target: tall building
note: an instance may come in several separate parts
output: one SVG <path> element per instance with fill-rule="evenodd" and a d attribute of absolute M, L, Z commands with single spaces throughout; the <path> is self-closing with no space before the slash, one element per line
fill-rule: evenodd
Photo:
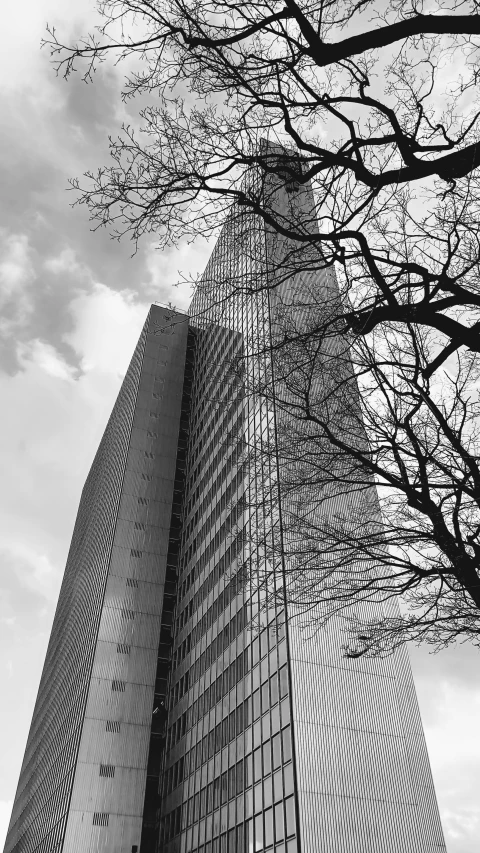
<path fill-rule="evenodd" d="M 235 209 L 231 210 L 188 314 L 152 305 L 82 495 L 8 831 L 5 853 L 352 853 L 441 853 L 445 848 L 408 658 L 403 649 L 382 660 L 344 659 L 337 621 L 308 641 L 282 594 L 282 567 L 263 565 L 251 543 L 261 535 L 267 542 L 274 516 L 251 509 L 264 484 L 248 474 L 275 419 L 274 406 L 266 409 L 244 390 L 255 375 L 274 384 L 267 349 L 275 316 L 275 301 L 309 286 L 313 272 L 286 269 L 290 245 Z M 299 211 L 310 207 L 310 188 L 275 187 L 275 205 L 287 208 L 296 193 Z M 269 276 L 277 288 L 248 295 L 248 281 Z M 265 605 L 265 571 L 280 591 Z M 275 480 L 275 457 L 268 456 L 262 477 Z M 316 285 L 336 289 L 331 272 Z"/>

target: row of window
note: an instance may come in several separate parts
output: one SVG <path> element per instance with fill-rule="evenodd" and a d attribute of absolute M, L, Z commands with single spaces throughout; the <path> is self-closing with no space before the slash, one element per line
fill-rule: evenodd
<path fill-rule="evenodd" d="M 243 759 L 220 775 L 194 795 L 187 799 L 182 810 L 182 829 L 192 825 L 228 803 L 229 807 L 228 824 L 232 825 L 286 799 L 294 793 L 293 765 L 291 761 L 285 764 L 277 763 L 271 773 L 272 763 L 271 755 L 269 755 L 270 769 L 265 777 L 257 777 L 254 782 L 252 771 L 252 755 L 249 760 Z M 263 748 L 269 747 L 269 742 Z"/>
<path fill-rule="evenodd" d="M 243 410 L 238 411 L 244 397 L 244 389 L 240 388 L 221 386 L 221 395 L 217 399 L 201 400 L 216 406 L 213 412 L 213 416 L 208 424 L 208 443 L 204 436 L 193 451 L 190 445 L 189 464 L 189 483 L 194 484 L 201 471 L 205 469 L 207 460 L 214 451 L 219 447 L 221 441 L 224 447 L 227 443 L 232 443 L 243 423 Z M 229 430 L 227 425 L 236 412 L 237 416 Z"/>
<path fill-rule="evenodd" d="M 207 469 L 206 476 L 206 480 L 209 480 L 217 468 L 220 461 L 224 462 L 222 468 L 224 480 L 226 478 L 234 466 L 236 466 L 241 459 L 245 448 L 245 440 L 242 434 L 242 436 L 235 446 L 228 445 L 226 448 L 222 447 Z M 222 540 L 222 536 L 217 535 L 207 548 L 208 556 L 205 551 L 202 557 L 203 561 L 202 568 L 204 567 Z M 197 558 L 195 547 L 193 541 L 188 548 L 185 555 L 185 564 L 188 563 L 193 555 Z M 230 449 L 230 455 L 227 454 Z"/>
<path fill-rule="evenodd" d="M 224 327 L 218 327 L 218 334 L 201 333 L 197 338 L 196 361 L 197 369 L 196 373 L 201 375 L 201 370 L 205 370 L 205 366 L 209 364 L 228 364 L 230 359 L 235 364 L 235 358 L 242 350 L 242 338 Z M 192 421 L 192 447 L 204 432 L 210 412 L 200 407 Z M 203 400 L 199 393 L 195 395 L 198 401 Z M 219 341 L 223 335 L 223 342 Z"/>
<path fill-rule="evenodd" d="M 245 506 L 245 498 L 241 495 L 238 500 L 233 506 L 230 512 L 217 532 L 215 539 L 217 539 L 217 545 L 233 530 L 244 510 Z M 197 554 L 207 536 L 221 514 L 221 510 L 219 510 L 218 515 L 214 512 L 208 517 L 202 527 L 193 540 L 190 546 Z"/>
<path fill-rule="evenodd" d="M 228 505 L 232 496 L 237 497 L 237 493 L 241 484 L 241 480 L 237 474 L 224 492 L 220 494 L 218 489 L 210 499 L 207 507 L 205 499 L 204 499 L 185 529 L 183 540 L 185 544 L 194 530 L 196 525 L 203 514 L 204 510 L 208 508 L 207 518 L 201 528 L 194 541 L 197 548 L 206 536 L 208 531 L 219 518 Z"/>
<path fill-rule="evenodd" d="M 205 651 L 185 673 L 177 684 L 173 687 L 173 694 L 172 705 L 175 705 L 179 700 L 210 666 L 217 657 L 227 649 L 230 644 L 244 629 L 247 623 L 248 615 L 248 605 L 244 605 L 215 637 Z M 192 642 L 192 646 L 201 638 L 197 636 Z M 195 627 L 194 636 L 197 629 Z"/>
<path fill-rule="evenodd" d="M 237 656 L 200 696 L 175 722 L 169 730 L 168 743 L 168 748 L 183 737 L 186 731 L 194 725 L 220 701 L 245 675 L 252 664 L 250 648 L 247 648 Z M 266 675 L 266 680 L 261 677 L 262 705 L 262 713 L 269 707 L 275 705 L 279 695 L 282 699 L 288 691 L 288 676 L 286 664 L 279 669 L 280 689 L 277 682 L 277 673 L 274 672 L 268 681 L 268 669 Z M 254 702 L 253 717 L 254 721 L 260 715 L 260 709 L 257 714 L 257 704 L 260 708 L 260 687 L 253 691 Z M 280 663 L 282 663 L 282 650 L 284 646 L 279 646 Z M 253 674 L 254 683 L 256 681 L 254 669 Z M 246 703 L 251 701 L 248 696 Z"/>
<path fill-rule="evenodd" d="M 195 524 L 197 519 L 201 517 L 206 510 L 209 509 L 218 498 L 224 481 L 223 470 L 221 470 L 209 489 L 207 493 L 203 495 L 202 500 L 195 513 L 194 517 L 191 518 L 186 528 L 185 535 L 185 541 L 187 540 L 191 532 L 190 528 Z M 244 478 L 245 468 L 243 465 L 236 474 L 226 491 L 227 501 L 237 490 Z M 189 505 L 193 507 L 200 494 L 196 488 L 194 498 L 189 501 Z M 190 509 L 187 509 L 186 516 L 188 516 Z"/>
<path fill-rule="evenodd" d="M 229 582 L 215 599 L 214 604 L 215 606 L 213 620 L 214 622 L 222 612 L 241 591 L 245 585 L 248 576 L 245 566 L 241 566 L 235 573 Z M 206 580 L 181 612 L 177 618 L 177 631 L 182 630 L 186 623 L 193 615 L 198 613 L 203 601 L 213 589 L 216 574 L 213 570 Z"/>
<path fill-rule="evenodd" d="M 227 830 L 227 840 L 235 846 L 228 848 L 228 853 L 244 851 L 261 851 L 273 848 L 274 843 L 280 843 L 296 835 L 295 805 L 294 796 L 292 795 L 248 817 L 245 813 L 244 799 L 231 803 L 233 810 L 226 807 L 217 810 L 188 829 L 184 826 L 186 806 L 180 806 L 166 818 L 163 828 L 163 842 L 167 843 L 181 832 L 186 830 L 186 850 L 195 850 L 206 842 L 212 842 Z"/>
<path fill-rule="evenodd" d="M 225 572 L 232 564 L 243 547 L 244 541 L 244 532 L 240 531 L 231 544 L 217 561 L 209 573 L 202 587 L 206 584 L 210 584 L 212 589 Z M 190 587 L 200 574 L 200 570 L 196 562 L 182 585 L 184 588 L 184 594 Z M 181 660 L 188 654 L 194 644 L 192 644 L 192 633 L 182 643 L 177 651 Z"/>
<path fill-rule="evenodd" d="M 201 639 L 235 598 L 240 594 L 245 585 L 247 578 L 247 572 L 243 565 L 236 573 L 229 583 L 215 600 L 203 616 L 197 623 L 192 631 L 188 636 L 191 639 L 183 642 L 177 651 L 175 658 L 178 662 L 182 660 L 181 654 L 184 649 L 186 653 L 192 649 Z M 192 615 L 198 611 L 192 611 Z M 208 668 L 209 662 L 205 668 Z"/>

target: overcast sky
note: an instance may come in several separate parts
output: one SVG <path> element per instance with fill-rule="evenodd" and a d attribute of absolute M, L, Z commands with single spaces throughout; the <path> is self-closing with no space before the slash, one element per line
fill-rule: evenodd
<path fill-rule="evenodd" d="M 190 292 L 172 288 L 179 271 L 202 271 L 211 248 L 204 244 L 161 254 L 146 240 L 133 259 L 130 246 L 112 242 L 104 232 L 91 233 L 85 210 L 71 209 L 66 180 L 107 160 L 106 139 L 127 115 L 118 98 L 119 82 L 115 72 L 106 68 L 88 87 L 77 76 L 68 83 L 56 78 L 45 53 L 37 50 L 47 20 L 64 33 L 85 31 L 94 19 L 93 0 L 27 0 L 7 4 L 2 11 L 3 30 L 0 83 L 0 408 L 0 684 L 0 845 L 2 849 L 79 498 L 80 492 L 149 307 L 154 300 L 188 306 Z M 480 710 L 479 653 L 466 645 L 431 657 L 426 650 L 411 650 L 418 694 L 449 853 L 477 853 L 480 830 L 480 740 L 477 733 Z"/>

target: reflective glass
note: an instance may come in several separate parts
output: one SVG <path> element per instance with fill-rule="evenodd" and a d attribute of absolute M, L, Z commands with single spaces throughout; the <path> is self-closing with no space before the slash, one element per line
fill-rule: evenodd
<path fill-rule="evenodd" d="M 261 781 L 254 787 L 254 809 L 255 813 L 262 809 L 263 805 L 263 786 Z"/>
<path fill-rule="evenodd" d="M 284 838 L 284 817 L 283 804 L 282 802 L 275 805 L 275 841 L 282 841 Z"/>
<path fill-rule="evenodd" d="M 263 815 L 261 812 L 255 819 L 255 851 L 261 851 L 263 847 Z"/>
<path fill-rule="evenodd" d="M 287 838 L 295 833 L 295 815 L 294 796 L 285 799 L 286 832 Z"/>
<path fill-rule="evenodd" d="M 282 730 L 283 754 L 283 759 L 284 763 L 288 762 L 292 758 L 291 741 L 291 733 L 290 726 Z"/>
<path fill-rule="evenodd" d="M 274 809 L 270 808 L 265 811 L 264 820 L 264 832 L 265 834 L 264 839 L 265 847 L 272 845 L 274 840 L 273 835 L 273 810 Z"/>

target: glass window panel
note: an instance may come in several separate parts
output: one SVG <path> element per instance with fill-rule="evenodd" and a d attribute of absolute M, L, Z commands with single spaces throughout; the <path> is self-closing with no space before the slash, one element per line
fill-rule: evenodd
<path fill-rule="evenodd" d="M 260 679 L 262 684 L 268 679 L 269 673 L 269 662 L 268 658 L 266 658 L 261 661 L 260 668 Z"/>
<path fill-rule="evenodd" d="M 261 720 L 256 720 L 258 721 L 254 724 L 253 731 L 253 747 L 260 746 L 262 738 L 261 737 Z"/>
<path fill-rule="evenodd" d="M 221 775 L 221 804 L 225 803 L 228 799 L 228 775 L 226 771 Z"/>
<path fill-rule="evenodd" d="M 267 654 L 268 650 L 268 631 L 264 629 L 260 635 L 260 657 L 263 658 Z"/>
<path fill-rule="evenodd" d="M 243 821 L 245 816 L 244 811 L 244 798 L 245 797 L 241 796 L 237 798 L 237 823 Z"/>
<path fill-rule="evenodd" d="M 281 709 L 281 721 L 283 727 L 289 721 L 290 717 L 290 706 L 288 696 L 282 700 L 280 707 Z"/>
<path fill-rule="evenodd" d="M 263 757 L 264 775 L 268 775 L 271 771 L 271 747 L 270 740 L 263 745 Z"/>
<path fill-rule="evenodd" d="M 254 853 L 254 828 L 253 819 L 249 819 L 246 824 L 246 830 L 245 834 L 247 845 L 247 849 L 248 853 Z"/>
<path fill-rule="evenodd" d="M 235 826 L 236 822 L 236 800 L 229 803 L 228 810 L 228 824 L 230 827 Z"/>
<path fill-rule="evenodd" d="M 273 844 L 273 810 L 274 809 L 270 808 L 265 811 L 264 820 L 264 840 L 265 848 Z"/>
<path fill-rule="evenodd" d="M 294 797 L 292 796 L 285 800 L 286 831 L 287 838 L 295 833 L 295 818 Z"/>
<path fill-rule="evenodd" d="M 271 731 L 271 721 L 270 714 L 268 713 L 262 717 L 262 741 L 264 741 L 270 737 Z"/>
<path fill-rule="evenodd" d="M 275 802 L 283 798 L 282 770 L 278 770 L 273 776 L 274 798 Z"/>
<path fill-rule="evenodd" d="M 271 704 L 274 705 L 278 702 L 279 695 L 278 688 L 278 680 L 276 672 L 270 679 Z"/>
<path fill-rule="evenodd" d="M 260 668 L 258 664 L 257 665 L 252 671 L 252 689 L 254 690 L 260 687 Z"/>
<path fill-rule="evenodd" d="M 227 839 L 227 835 L 226 833 L 220 837 L 220 853 L 228 853 Z"/>
<path fill-rule="evenodd" d="M 282 735 L 278 734 L 273 737 L 272 741 L 273 763 L 273 768 L 276 769 L 281 766 L 281 736 Z"/>
<path fill-rule="evenodd" d="M 245 828 L 243 824 L 237 827 L 236 836 L 236 846 L 234 849 L 240 853 L 245 853 L 246 846 L 245 845 Z"/>
<path fill-rule="evenodd" d="M 279 644 L 278 649 L 278 660 L 279 666 L 287 662 L 287 649 L 285 640 L 284 640 Z"/>
<path fill-rule="evenodd" d="M 287 853 L 297 853 L 298 849 L 296 840 L 295 839 L 288 841 L 287 848 Z"/>
<path fill-rule="evenodd" d="M 281 841 L 285 838 L 284 824 L 284 820 L 283 803 L 281 802 L 275 806 L 275 841 Z"/>
<path fill-rule="evenodd" d="M 284 775 L 285 795 L 287 796 L 293 793 L 294 789 L 293 770 L 293 763 L 289 763 L 284 769 Z"/>
<path fill-rule="evenodd" d="M 288 693 L 288 670 L 286 665 L 281 668 L 279 672 L 280 684 L 280 696 L 281 698 L 285 697 Z"/>
<path fill-rule="evenodd" d="M 270 706 L 269 693 L 269 683 L 267 680 L 262 686 L 261 690 L 262 702 L 262 713 L 268 710 Z"/>
<path fill-rule="evenodd" d="M 263 815 L 261 812 L 255 819 L 255 851 L 261 851 L 263 847 Z"/>
<path fill-rule="evenodd" d="M 248 754 L 245 760 L 245 786 L 248 787 L 253 784 L 253 754 Z"/>
<path fill-rule="evenodd" d="M 258 719 L 261 713 L 260 690 L 256 690 L 252 696 L 253 704 L 253 719 L 254 721 Z"/>
<path fill-rule="evenodd" d="M 250 817 L 253 813 L 253 789 L 249 789 L 245 795 L 245 816 Z"/>
<path fill-rule="evenodd" d="M 283 844 L 281 844 L 275 847 L 275 853 L 285 853 L 285 845 Z"/>
<path fill-rule="evenodd" d="M 283 729 L 282 733 L 283 749 L 283 757 L 284 763 L 288 762 L 292 758 L 291 739 L 291 733 L 289 725 L 287 728 Z"/>
<path fill-rule="evenodd" d="M 271 725 L 272 735 L 278 732 L 280 728 L 280 708 L 277 704 L 271 711 Z"/>
<path fill-rule="evenodd" d="M 259 659 L 259 641 L 258 637 L 256 638 L 255 638 L 252 644 L 252 666 L 255 666 Z"/>
<path fill-rule="evenodd" d="M 254 751 L 253 755 L 254 759 L 254 780 L 257 781 L 262 778 L 262 751 L 260 747 Z"/>
<path fill-rule="evenodd" d="M 268 807 L 272 805 L 272 777 L 270 776 L 264 780 L 264 808 Z"/>
<path fill-rule="evenodd" d="M 220 827 L 221 832 L 225 832 L 228 827 L 228 806 L 226 805 L 221 808 Z"/>
<path fill-rule="evenodd" d="M 254 788 L 254 812 L 256 813 L 262 809 L 263 801 L 263 789 L 262 782 L 259 782 Z"/>

